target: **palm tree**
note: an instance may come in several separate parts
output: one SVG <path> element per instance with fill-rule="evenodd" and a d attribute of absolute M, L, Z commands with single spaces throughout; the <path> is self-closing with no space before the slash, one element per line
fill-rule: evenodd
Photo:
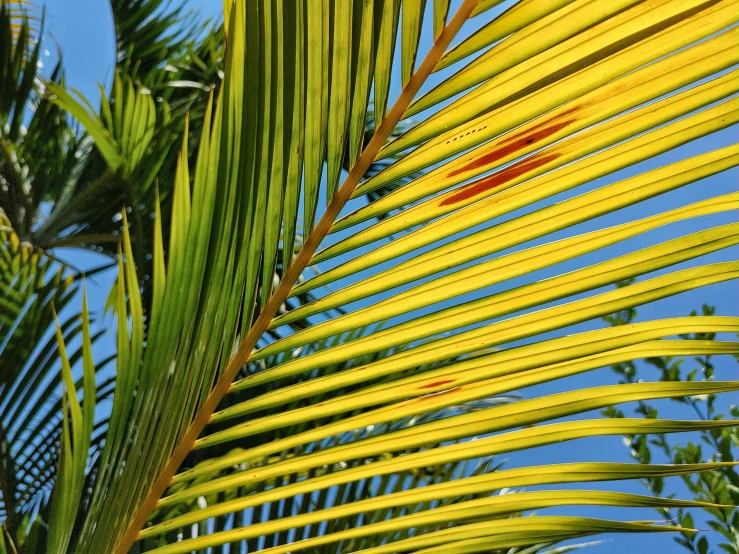
<path fill-rule="evenodd" d="M 135 545 L 165 554 L 247 544 L 249 551 L 486 552 L 558 542 L 605 532 L 661 532 L 675 527 L 572 516 L 526 515 L 529 511 L 554 505 L 685 506 L 698 503 L 612 492 L 555 490 L 491 496 L 492 491 L 519 486 L 678 475 L 714 469 L 722 464 L 650 465 L 578 462 L 472 473 L 451 464 L 588 436 L 679 432 L 733 427 L 734 421 L 563 419 L 623 402 L 735 391 L 737 382 L 637 383 L 571 391 L 510 403 L 493 402 L 468 410 L 470 403 L 628 360 L 650 356 L 737 353 L 735 342 L 668 339 L 678 334 L 736 332 L 737 317 L 673 318 L 563 335 L 574 324 L 709 284 L 737 279 L 736 261 L 679 269 L 610 292 L 593 292 L 601 286 L 674 266 L 739 243 L 737 223 L 713 227 L 601 262 L 520 286 L 489 288 L 604 248 L 670 223 L 738 209 L 736 192 L 582 235 L 523 245 L 728 169 L 739 163 L 737 144 L 702 154 L 554 203 L 554 196 L 736 123 L 737 5 L 735 0 L 522 1 L 498 15 L 495 0 L 465 0 L 452 11 L 448 1 L 327 0 L 225 2 L 226 53 L 223 85 L 212 93 L 198 119 L 157 113 L 149 90 L 124 74 L 98 115 L 52 82 L 49 99 L 82 122 L 112 178 L 154 166 L 145 156 L 161 155 L 152 130 L 182 121 L 170 206 L 163 211 L 153 193 L 151 239 L 124 209 L 115 313 L 118 319 L 117 380 L 103 446 L 88 472 L 95 391 L 86 308 L 82 314 L 83 402 L 65 392 L 58 476 L 51 499 L 47 545 L 49 552 L 127 552 Z M 416 64 L 425 10 L 432 13 L 434 43 Z M 146 262 L 133 246 L 151 240 L 150 283 L 141 293 Z M 389 106 L 391 74 L 397 50 L 401 91 Z M 59 333 L 65 391 L 76 388 Z M 404 184 L 363 203 L 358 199 L 409 176 Z M 371 138 L 365 141 L 365 122 L 371 100 L 375 125 Z M 317 298 L 288 310 L 286 301 L 310 292 Z M 480 29 L 450 48 L 463 26 Z M 299 283 L 306 269 L 318 263 L 324 271 Z M 281 334 L 269 333 L 299 321 L 311 323 Z M 379 172 L 366 177 L 373 163 L 393 157 Z M 427 79 L 438 70 L 445 79 L 432 89 Z M 418 487 L 423 473 L 443 476 Z M 196 141 L 187 125 L 199 121 Z M 400 123 L 407 131 L 390 140 Z M 327 202 L 316 222 L 320 198 Z"/>
<path fill-rule="evenodd" d="M 6 185 L 1 191 L 2 284 L 5 300 L 1 306 L 0 351 L 3 367 L 0 389 L 2 444 L 0 451 L 0 492 L 6 535 L 1 544 L 9 551 L 46 552 L 45 530 L 49 517 L 49 497 L 58 471 L 60 438 L 63 432 L 63 408 L 57 392 L 60 378 L 55 335 L 48 332 L 55 310 L 66 313 L 61 324 L 64 343 L 78 343 L 82 325 L 80 314 L 73 309 L 80 278 L 108 268 L 108 264 L 84 273 L 55 256 L 58 248 L 68 246 L 93 250 L 114 257 L 120 237 L 120 204 L 126 204 L 133 215 L 130 230 L 139 240 L 132 243 L 142 286 L 142 310 L 148 311 L 152 221 L 155 193 L 152 183 L 159 177 L 158 192 L 164 207 L 164 224 L 168 231 L 169 199 L 178 156 L 169 155 L 172 137 L 183 135 L 186 112 L 201 119 L 210 91 L 219 88 L 224 34 L 219 26 L 200 21 L 181 6 L 163 5 L 162 1 L 111 1 L 118 50 L 116 78 L 109 97 L 103 96 L 100 102 L 112 112 L 134 83 L 158 96 L 154 106 L 155 118 L 168 121 L 147 137 L 138 164 L 128 155 L 125 168 L 107 166 L 99 151 L 89 147 L 89 136 L 70 124 L 61 109 L 42 94 L 46 82 L 65 82 L 61 60 L 47 76 L 40 69 L 42 18 L 25 17 L 31 5 L 2 3 L 2 47 L 4 99 L 0 120 L 6 130 L 1 137 L 0 171 Z M 97 414 L 90 454 L 90 475 L 94 475 L 109 416 L 104 409 Z M 95 404 L 109 400 L 115 383 L 114 375 L 97 378 Z M 286 309 L 314 299 L 310 291 L 287 301 Z M 94 370 L 104 376 L 115 356 L 99 361 Z M 84 355 L 79 345 L 69 355 L 72 365 Z M 190 137 L 199 136 L 198 120 L 189 126 Z M 426 482 L 445 478 L 446 473 L 422 476 Z M 370 165 L 368 176 L 378 172 L 387 162 Z M 307 324 L 299 319 L 290 326 L 299 330 Z M 280 338 L 281 330 L 270 330 L 271 339 Z M 369 196 L 393 189 L 392 183 Z M 75 384 L 80 393 L 85 381 L 78 379 Z M 373 122 L 369 121 L 365 134 L 371 136 Z M 275 270 L 276 279 L 283 269 L 278 261 Z M 103 332 L 97 331 L 89 340 L 92 344 Z M 200 453 L 192 453 L 191 462 L 196 464 Z"/>

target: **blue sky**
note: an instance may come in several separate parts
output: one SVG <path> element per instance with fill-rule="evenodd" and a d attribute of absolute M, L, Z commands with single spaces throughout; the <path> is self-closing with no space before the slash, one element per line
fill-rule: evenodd
<path fill-rule="evenodd" d="M 98 83 L 109 84 L 114 63 L 114 47 L 111 16 L 106 2 L 99 0 L 48 0 L 47 5 L 46 34 L 61 47 L 68 83 L 92 100 L 98 97 Z M 602 228 L 736 190 L 739 172 L 733 169 L 637 205 L 582 224 L 537 242 L 545 242 Z M 528 280 L 548 277 L 695 231 L 734 221 L 735 213 L 692 220 L 660 229 L 585 257 L 569 265 L 564 264 L 463 298 L 468 300 L 487 292 L 519 286 Z M 628 461 L 628 454 L 619 437 L 586 440 L 508 455 L 509 466 L 570 461 L 603 460 Z M 700 289 L 638 308 L 640 320 L 687 315 L 693 309 L 699 309 L 702 303 L 714 304 L 721 315 L 739 315 L 739 296 L 735 283 L 724 283 Z M 739 130 L 732 127 L 608 176 L 555 199 L 562 200 L 615 181 L 736 142 Z M 672 552 L 678 550 L 667 535 L 609 536 L 607 541 L 589 550 L 601 554 L 617 554 L 629 549 L 635 552 Z M 101 305 L 115 276 L 111 272 L 98 276 L 88 287 L 92 305 Z M 596 516 L 641 519 L 655 518 L 653 511 L 594 509 L 586 512 Z M 594 386 L 615 383 L 615 377 L 607 368 L 578 377 L 578 386 Z M 717 379 L 736 379 L 737 365 L 732 359 L 717 360 Z M 97 255 L 68 252 L 67 259 L 83 267 L 93 267 L 104 261 Z M 192 0 L 189 4 L 209 15 L 219 14 L 222 4 L 221 0 Z M 699 262 L 703 264 L 737 258 L 737 248 L 703 257 Z M 563 381 L 525 393 L 548 394 L 572 385 L 572 381 Z M 605 486 L 633 492 L 645 492 L 638 483 Z M 682 413 L 667 402 L 658 402 L 670 416 L 679 417 Z M 600 327 L 600 322 L 588 322 L 571 329 L 567 333 Z M 427 25 L 422 38 L 421 53 L 431 43 Z M 111 347 L 112 341 L 105 341 L 97 346 L 100 354 Z M 722 406 L 735 402 L 737 398 L 724 398 Z M 508 214 L 514 218 L 529 209 Z M 694 261 L 677 267 L 688 267 L 698 263 Z M 442 78 L 434 75 L 431 84 Z M 45 46 L 52 51 L 51 40 Z"/>

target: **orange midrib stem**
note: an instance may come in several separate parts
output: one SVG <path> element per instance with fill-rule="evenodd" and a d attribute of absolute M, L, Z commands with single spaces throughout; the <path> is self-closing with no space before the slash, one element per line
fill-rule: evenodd
<path fill-rule="evenodd" d="M 195 415 L 194 419 L 177 445 L 164 469 L 152 484 L 148 493 L 115 550 L 115 554 L 127 554 L 137 538 L 141 530 L 169 485 L 178 468 L 192 449 L 195 442 L 209 421 L 221 400 L 227 393 L 239 370 L 248 360 L 259 339 L 267 329 L 279 308 L 287 298 L 292 287 L 309 263 L 313 255 L 327 234 L 339 213 L 350 198 L 360 180 L 399 121 L 424 82 L 431 73 L 448 46 L 480 0 L 464 0 L 463 4 L 443 31 L 405 87 L 368 144 L 285 274 L 214 387 Z"/>

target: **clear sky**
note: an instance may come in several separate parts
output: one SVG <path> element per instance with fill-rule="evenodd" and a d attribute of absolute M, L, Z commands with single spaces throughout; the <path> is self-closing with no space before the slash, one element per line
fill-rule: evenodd
<path fill-rule="evenodd" d="M 79 90 L 92 100 L 98 96 L 97 83 L 109 84 L 114 62 L 114 48 L 111 17 L 105 0 L 47 0 L 47 35 L 53 38 L 62 50 L 69 85 Z M 586 222 L 546 240 L 573 235 L 643 217 L 675 207 L 736 190 L 739 174 L 735 169 L 591 222 Z M 531 464 L 597 460 L 629 461 L 628 454 L 619 437 L 586 440 L 508 455 L 510 467 L 525 463 Z M 699 309 L 703 302 L 718 306 L 717 313 L 724 315 L 739 315 L 739 299 L 736 282 L 711 286 L 647 305 L 639 309 L 639 320 L 686 315 L 693 309 Z M 540 279 L 653 244 L 693 231 L 733 221 L 736 215 L 732 213 L 694 220 L 664 228 L 584 258 L 575 264 L 537 273 L 534 278 Z M 735 126 L 587 185 L 570 194 L 562 195 L 562 199 L 684 158 L 735 143 L 739 134 Z M 633 552 L 677 552 L 678 548 L 667 535 L 609 536 L 605 542 L 591 549 L 599 554 L 619 554 L 629 550 Z M 596 516 L 638 519 L 656 518 L 653 511 L 592 509 L 584 512 Z M 89 286 L 92 306 L 104 299 L 115 275 L 109 273 L 100 276 Z M 615 383 L 615 377 L 607 368 L 578 377 L 580 387 Z M 733 360 L 725 358 L 717 362 L 717 379 L 737 379 L 737 366 Z M 222 0 L 192 0 L 191 5 L 209 15 L 220 14 Z M 69 252 L 68 259 L 84 267 L 93 267 L 102 261 L 99 256 Z M 701 264 L 737 258 L 737 248 L 701 258 Z M 638 483 L 604 486 L 634 492 L 646 492 Z M 555 392 L 568 385 L 566 381 L 535 390 L 538 394 Z M 660 402 L 668 415 L 691 417 L 674 409 L 674 404 Z M 599 327 L 599 321 L 576 326 L 577 331 Z M 520 285 L 531 276 L 505 283 L 504 289 Z M 428 47 L 430 40 L 426 31 L 422 41 L 421 51 Z M 100 350 L 111 349 L 112 340 L 97 345 Z M 721 405 L 736 402 L 736 398 L 725 398 Z M 697 265 L 695 261 L 677 267 Z M 46 47 L 52 49 L 50 41 Z M 569 513 L 573 510 L 559 510 Z"/>

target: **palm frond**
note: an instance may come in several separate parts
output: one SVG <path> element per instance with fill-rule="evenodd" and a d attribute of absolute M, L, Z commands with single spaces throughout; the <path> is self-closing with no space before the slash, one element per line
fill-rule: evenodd
<path fill-rule="evenodd" d="M 23 518 L 35 518 L 41 511 L 45 519 L 51 491 L 57 478 L 58 448 L 65 421 L 62 412 L 63 403 L 58 394 L 60 383 L 60 360 L 67 359 L 74 363 L 83 356 L 83 348 L 75 345 L 68 358 L 60 355 L 52 330 L 55 309 L 68 312 L 78 291 L 78 277 L 51 256 L 21 241 L 0 211 L 0 262 L 3 296 L 0 306 L 0 358 L 2 365 L 0 376 L 0 435 L 2 443 L 0 462 L 3 476 L 0 480 L 3 503 L 2 508 L 9 536 L 15 541 L 28 530 L 23 524 Z M 66 314 L 57 328 L 63 343 L 75 343 L 90 321 L 86 311 L 81 314 Z M 90 386 L 80 379 L 66 386 L 74 394 Z M 101 332 L 86 335 L 91 343 L 98 339 Z M 96 369 L 103 369 L 109 360 L 100 363 Z M 103 387 L 101 399 L 111 390 Z"/>
<path fill-rule="evenodd" d="M 546 505 L 678 506 L 696 503 L 606 492 L 543 491 L 490 497 L 492 491 L 524 485 L 617 479 L 715 469 L 718 465 L 632 466 L 603 463 L 516 468 L 418 486 L 407 472 L 444 469 L 469 460 L 594 436 L 713 431 L 737 425 L 731 420 L 583 419 L 587 412 L 624 402 L 736 391 L 738 382 L 640 383 L 574 390 L 471 411 L 452 408 L 628 360 L 658 355 L 737 353 L 736 342 L 670 339 L 683 333 L 735 333 L 739 319 L 726 315 L 668 319 L 572 333 L 572 327 L 618 311 L 739 277 L 736 260 L 694 265 L 688 262 L 738 244 L 737 223 L 705 228 L 703 219 L 739 209 L 737 192 L 717 196 L 578 235 L 577 225 L 723 173 L 739 164 L 739 145 L 729 145 L 559 199 L 555 196 L 737 123 L 737 0 L 523 2 L 493 19 L 493 2 L 464 1 L 449 18 L 442 3 L 430 3 L 426 11 L 437 14 L 434 45 L 419 53 L 426 2 L 312 1 L 235 1 L 227 11 L 225 78 L 203 118 L 196 160 L 188 164 L 187 131 L 176 171 L 166 263 L 161 229 L 155 229 L 153 307 L 144 315 L 126 213 L 123 217 L 123 262 L 119 270 L 117 387 L 100 471 L 75 551 L 125 553 L 140 538 L 162 553 L 187 552 L 246 541 L 250 549 L 276 553 L 330 546 L 373 552 L 478 552 L 559 542 L 606 532 L 665 532 L 676 527 L 569 516 L 527 515 Z M 677 236 L 637 251 L 626 240 L 664 226 L 689 221 L 701 229 L 671 225 Z M 377 61 L 397 49 L 402 90 L 390 109 L 383 109 L 391 57 Z M 462 27 L 484 19 L 502 38 L 474 35 L 455 50 L 448 49 Z M 374 135 L 367 143 L 359 138 L 370 103 L 370 81 L 380 86 Z M 452 56 L 460 62 L 482 51 L 468 66 L 448 65 L 442 84 L 418 97 L 430 74 Z M 279 252 L 280 237 L 291 252 L 302 202 L 305 241 L 295 257 Z M 404 118 L 451 99 L 392 140 L 390 136 Z M 269 367 L 243 376 L 243 366 L 304 348 Z M 288 299 L 311 291 L 319 298 L 278 316 Z M 409 176 L 407 182 L 365 205 L 355 200 Z M 211 519 L 219 529 L 178 541 L 177 530 L 196 524 L 206 532 Z M 468 484 L 485 496 L 440 504 Z M 213 456 L 192 466 L 182 465 L 193 452 L 216 447 Z M 618 245 L 620 253 L 597 263 L 583 256 Z M 648 279 L 615 290 L 601 291 L 608 284 L 640 275 Z M 299 320 L 312 325 L 275 336 L 268 333 Z M 398 156 L 378 173 L 365 177 L 373 162 Z M 317 276 L 296 284 L 309 265 L 321 267 Z M 381 320 L 390 324 L 365 335 L 356 331 Z M 329 491 L 350 502 L 340 507 L 326 501 Z M 278 258 L 285 268 L 276 287 L 272 283 Z M 532 271 L 551 269 L 556 275 L 537 280 Z M 353 332 L 318 349 L 304 347 Z M 386 510 L 375 518 L 356 518 L 371 509 Z M 295 511 L 284 504 L 298 498 L 303 505 Z M 315 222 L 321 197 L 328 206 Z M 387 356 L 355 362 L 383 350 Z M 261 522 L 267 504 L 273 520 Z M 360 431 L 381 425 L 379 435 Z M 394 424 L 417 417 L 412 427 Z M 156 524 L 143 528 L 156 510 Z M 321 295 L 328 283 L 339 290 Z"/>

